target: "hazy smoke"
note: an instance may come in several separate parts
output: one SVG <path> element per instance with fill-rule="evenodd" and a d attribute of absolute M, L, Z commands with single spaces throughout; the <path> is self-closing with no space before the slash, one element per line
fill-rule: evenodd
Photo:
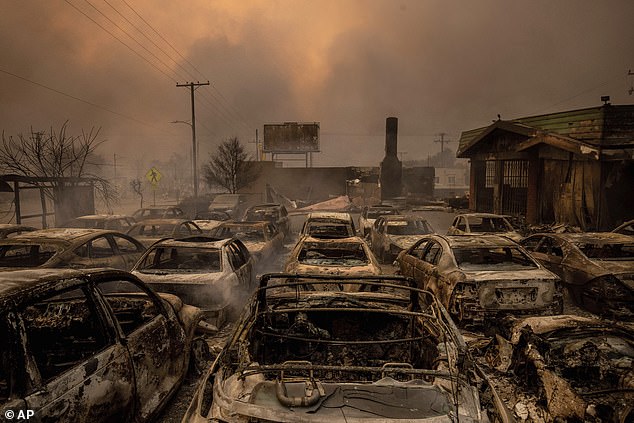
<path fill-rule="evenodd" d="M 626 72 L 634 66 L 631 56 L 634 46 L 634 1 L 546 1 L 524 2 L 490 1 L 466 2 L 424 1 L 249 1 L 126 1 L 180 51 L 182 59 L 144 25 L 122 0 L 72 0 L 49 2 L 3 2 L 0 6 L 0 69 L 112 110 L 113 114 L 0 72 L 2 129 L 9 134 L 57 126 L 69 119 L 71 129 L 102 127 L 104 157 L 118 151 L 122 165 L 131 167 L 134 157 L 168 156 L 173 150 L 185 154 L 190 148 L 190 127 L 168 123 L 190 118 L 189 92 L 174 83 L 209 79 L 219 91 L 206 87 L 197 90 L 198 130 L 203 159 L 220 141 L 236 135 L 244 142 L 252 140 L 263 123 L 285 121 L 321 121 L 323 154 L 315 155 L 315 165 L 377 165 L 383 155 L 385 116 L 399 117 L 399 147 L 406 160 L 421 159 L 440 150 L 434 135 L 444 131 L 455 141 L 462 130 L 486 125 L 499 114 L 506 118 L 600 105 L 599 96 L 610 95 L 614 104 L 632 103 Z M 188 70 L 189 74 L 165 57 L 123 20 L 109 4 L 146 32 Z M 92 4 L 132 34 L 172 69 L 167 69 L 100 15 Z M 127 48 L 68 4 L 73 4 L 126 42 Z M 162 74 L 130 50 L 134 49 L 169 75 Z"/>

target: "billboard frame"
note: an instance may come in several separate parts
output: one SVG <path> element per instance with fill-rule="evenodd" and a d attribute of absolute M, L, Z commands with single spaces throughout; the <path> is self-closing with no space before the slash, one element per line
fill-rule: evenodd
<path fill-rule="evenodd" d="M 283 123 L 270 123 L 264 124 L 263 133 L 262 152 L 276 154 L 303 154 L 316 152 L 320 152 L 320 122 L 285 122 Z M 276 131 L 278 137 L 284 139 L 271 140 L 272 131 Z M 307 131 L 303 131 L 303 127 L 307 127 Z M 293 135 L 298 135 L 299 132 L 299 137 L 293 137 Z M 295 148 L 290 147 L 295 144 Z"/>

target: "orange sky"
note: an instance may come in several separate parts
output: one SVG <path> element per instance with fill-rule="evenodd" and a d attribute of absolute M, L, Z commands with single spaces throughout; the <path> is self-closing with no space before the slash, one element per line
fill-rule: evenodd
<path fill-rule="evenodd" d="M 189 151 L 189 128 L 168 122 L 190 118 L 189 91 L 174 85 L 192 80 L 211 81 L 214 86 L 197 89 L 197 120 L 201 151 L 205 154 L 229 136 L 237 136 L 246 144 L 265 123 L 289 121 L 320 121 L 322 153 L 314 157 L 317 165 L 376 165 L 383 155 L 385 117 L 399 116 L 399 148 L 407 159 L 423 159 L 440 148 L 433 141 L 441 131 L 456 141 L 462 131 L 489 124 L 499 114 L 508 118 L 600 105 L 600 95 L 610 95 L 614 104 L 632 103 L 626 71 L 634 67 L 633 1 L 627 0 L 596 1 L 580 0 L 513 2 L 502 0 L 460 1 L 403 0 L 275 1 L 195 0 L 179 2 L 164 0 L 28 0 L 0 3 L 0 122 L 6 135 L 56 127 L 69 119 L 71 130 L 101 126 L 106 156 L 118 151 L 123 161 L 141 157 L 147 161 Z M 159 38 L 144 22 L 160 32 Z"/>

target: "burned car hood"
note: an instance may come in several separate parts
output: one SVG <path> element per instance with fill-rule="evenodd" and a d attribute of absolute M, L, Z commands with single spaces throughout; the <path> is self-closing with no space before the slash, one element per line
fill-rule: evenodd
<path fill-rule="evenodd" d="M 349 276 L 377 275 L 381 274 L 380 268 L 371 265 L 353 266 L 346 266 L 339 264 L 329 264 L 325 262 L 325 263 L 318 265 L 298 264 L 296 263 L 287 267 L 286 271 L 291 273 L 306 274 L 337 275 L 351 275 Z"/>
<path fill-rule="evenodd" d="M 388 235 L 390 242 L 395 245 L 402 249 L 406 249 L 413 245 L 417 241 L 424 235 Z"/>
<path fill-rule="evenodd" d="M 467 279 L 478 281 L 480 280 L 487 281 L 521 280 L 557 280 L 559 278 L 549 271 L 543 268 L 534 268 L 523 270 L 506 270 L 501 267 L 500 270 L 481 270 L 461 269 Z"/>
<path fill-rule="evenodd" d="M 145 272 L 137 270 L 132 272 L 133 274 L 141 279 L 145 282 L 151 284 L 185 284 L 200 285 L 217 283 L 217 282 L 227 278 L 223 272 L 205 273 L 197 273 L 182 271 L 175 271 L 163 270 L 155 272 Z"/>

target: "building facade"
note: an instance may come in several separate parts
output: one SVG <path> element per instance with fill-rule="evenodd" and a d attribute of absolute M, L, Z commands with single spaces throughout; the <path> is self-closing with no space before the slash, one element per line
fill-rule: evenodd
<path fill-rule="evenodd" d="M 486 127 L 465 131 L 461 136 L 457 157 L 470 159 L 470 208 L 477 211 L 525 216 L 527 223 L 563 223 L 578 226 L 585 230 L 610 230 L 622 221 L 634 218 L 634 105 L 605 105 L 598 107 L 509 120 L 499 120 Z"/>

